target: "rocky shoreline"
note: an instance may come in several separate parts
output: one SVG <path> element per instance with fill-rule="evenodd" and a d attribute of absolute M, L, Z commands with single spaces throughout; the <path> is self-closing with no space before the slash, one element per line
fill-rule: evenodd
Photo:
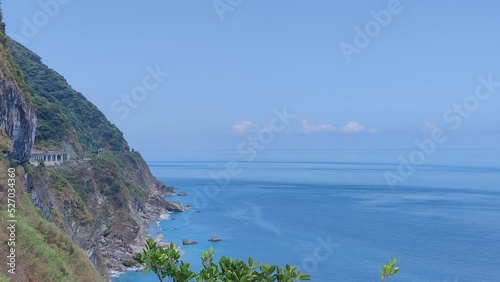
<path fill-rule="evenodd" d="M 111 278 L 127 271 L 142 270 L 134 266 L 135 262 L 133 258 L 137 252 L 141 252 L 144 246 L 146 239 L 150 237 L 148 230 L 151 223 L 158 220 L 163 220 L 168 218 L 170 213 L 177 212 L 183 212 L 188 210 L 190 206 L 183 206 L 179 201 L 166 201 L 165 197 L 177 195 L 174 191 L 175 186 L 169 186 L 162 185 L 158 193 L 152 194 L 147 204 L 143 205 L 139 203 L 134 203 L 131 207 L 132 214 L 139 227 L 135 239 L 129 243 L 120 242 L 115 239 L 112 243 L 102 238 L 100 242 L 102 246 L 101 250 L 106 260 L 106 264 Z"/>
<path fill-rule="evenodd" d="M 183 205 L 178 201 L 169 201 L 165 200 L 165 197 L 174 196 L 187 196 L 186 192 L 174 193 L 175 186 L 167 187 L 168 191 L 161 194 L 161 199 L 159 199 L 157 194 L 151 198 L 149 204 L 143 207 L 143 211 L 142 224 L 135 240 L 128 245 L 128 251 L 123 254 L 119 260 L 114 261 L 115 263 L 109 265 L 110 271 L 110 278 L 119 276 L 127 272 L 134 271 L 143 271 L 145 267 L 136 265 L 133 256 L 137 253 L 142 252 L 146 239 L 151 237 L 149 230 L 152 221 L 165 220 L 169 218 L 171 213 L 178 212 L 184 212 L 190 209 L 190 205 Z M 163 235 L 161 234 L 154 238 L 160 245 L 166 247 L 169 243 L 167 242 L 162 242 Z M 196 244 L 199 242 L 183 238 L 182 245 L 191 245 Z M 217 236 L 209 237 L 207 241 L 214 243 L 219 242 L 223 239 Z"/>

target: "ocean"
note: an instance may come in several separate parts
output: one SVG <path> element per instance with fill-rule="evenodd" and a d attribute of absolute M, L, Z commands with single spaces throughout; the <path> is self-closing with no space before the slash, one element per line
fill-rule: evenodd
<path fill-rule="evenodd" d="M 165 241 L 182 245 L 182 239 L 196 240 L 199 244 L 182 246 L 182 259 L 192 264 L 194 270 L 201 269 L 201 253 L 213 246 L 216 257 L 225 256 L 247 260 L 248 256 L 263 263 L 298 266 L 302 272 L 310 274 L 313 281 L 380 281 L 378 269 L 391 258 L 398 258 L 399 273 L 387 281 L 461 281 L 500 281 L 500 149 L 456 149 L 440 150 L 429 156 L 419 165 L 404 165 L 414 151 L 410 149 L 393 150 L 276 150 L 260 152 L 253 161 L 232 151 L 182 151 L 144 152 L 145 157 L 154 175 L 166 184 L 177 186 L 177 192 L 187 192 L 188 196 L 174 196 L 167 199 L 191 205 L 191 209 L 183 213 L 173 213 L 168 220 L 150 224 L 151 237 L 162 234 Z M 114 278 L 113 282 L 140 281 L 157 281 L 154 275 L 131 271 Z M 387 182 L 387 175 L 396 175 L 401 182 L 392 188 Z M 214 243 L 207 240 L 216 235 L 223 241 Z"/>

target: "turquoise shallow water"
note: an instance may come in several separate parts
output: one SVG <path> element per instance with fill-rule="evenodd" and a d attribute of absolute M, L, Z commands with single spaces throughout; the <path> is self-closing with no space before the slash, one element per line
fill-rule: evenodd
<path fill-rule="evenodd" d="M 190 262 L 195 270 L 200 268 L 201 252 L 213 247 L 217 257 L 222 255 L 245 259 L 249 256 L 266 263 L 298 265 L 304 272 L 310 273 L 313 281 L 378 281 L 378 268 L 389 256 L 399 258 L 401 271 L 392 281 L 500 281 L 500 152 L 496 150 L 446 150 L 437 153 L 415 169 L 415 173 L 401 185 L 391 189 L 386 183 L 384 173 L 397 171 L 399 155 L 407 156 L 409 151 L 374 150 L 370 151 L 281 151 L 265 152 L 252 163 L 229 151 L 199 152 L 167 152 L 159 159 L 152 159 L 148 162 L 154 175 L 167 184 L 176 186 L 189 194 L 184 197 L 168 197 L 193 206 L 189 212 L 172 214 L 170 220 L 162 221 L 159 229 L 155 222 L 149 227 L 153 237 L 163 233 L 164 240 L 180 244 L 183 238 L 199 241 L 198 245 L 182 246 L 184 260 Z M 155 281 L 155 276 L 130 271 L 112 281 Z M 238 169 L 227 170 L 228 161 L 238 161 Z M 216 243 L 207 242 L 211 236 L 219 236 L 223 241 Z M 220 176 L 230 172 L 230 177 Z"/>

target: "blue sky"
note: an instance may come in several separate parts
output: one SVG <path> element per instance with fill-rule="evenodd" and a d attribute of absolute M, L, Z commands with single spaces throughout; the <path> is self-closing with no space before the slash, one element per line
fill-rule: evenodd
<path fill-rule="evenodd" d="M 7 24 L 7 33 L 40 55 L 45 63 L 62 74 L 72 86 L 100 108 L 125 134 L 132 146 L 139 149 L 218 148 L 233 149 L 250 135 L 265 131 L 274 116 L 273 109 L 286 109 L 296 116 L 281 133 L 277 131 L 270 147 L 285 148 L 389 147 L 393 146 L 412 147 L 416 138 L 426 138 L 438 127 L 451 136 L 445 145 L 474 147 L 497 146 L 500 129 L 500 87 L 487 98 L 474 100 L 475 91 L 480 83 L 479 77 L 500 82 L 500 31 L 499 4 L 495 1 L 394 1 L 303 1 L 293 0 L 147 1 L 3 0 L 4 19 Z M 470 102 L 466 118 L 460 115 L 452 105 Z M 340 46 L 347 46 L 356 52 L 347 57 Z M 455 130 L 458 116 L 463 121 Z"/>

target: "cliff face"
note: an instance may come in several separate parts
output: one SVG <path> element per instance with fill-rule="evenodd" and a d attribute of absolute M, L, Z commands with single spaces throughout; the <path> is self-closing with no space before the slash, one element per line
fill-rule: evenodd
<path fill-rule="evenodd" d="M 133 256 L 137 247 L 143 245 L 145 239 L 147 227 L 150 221 L 168 212 L 172 205 L 164 200 L 163 196 L 174 191 L 156 180 L 151 174 L 146 164 L 138 153 L 127 152 L 119 154 L 108 152 L 89 162 L 64 166 L 52 171 L 41 166 L 36 168 L 30 167 L 27 174 L 27 190 L 33 203 L 46 219 L 68 234 L 72 240 L 84 250 L 90 259 L 103 276 L 107 276 L 110 270 L 125 270 L 127 266 L 133 264 Z"/>
<path fill-rule="evenodd" d="M 32 203 L 40 212 L 44 219 L 52 223 L 67 234 L 87 255 L 94 265 L 103 276 L 108 276 L 111 270 L 124 270 L 133 263 L 133 256 L 138 246 L 142 246 L 147 235 L 146 230 L 149 222 L 170 211 L 182 211 L 180 204 L 165 201 L 163 197 L 174 191 L 156 180 L 139 153 L 129 151 L 129 147 L 121 132 L 105 118 L 101 112 L 79 93 L 73 90 L 60 75 L 43 64 L 39 57 L 19 44 L 12 41 L 8 43 L 16 61 L 19 65 L 29 91 L 29 97 L 37 112 L 38 122 L 35 145 L 44 148 L 69 149 L 73 158 L 88 157 L 91 161 L 77 161 L 58 168 L 33 167 L 29 165 L 26 168 L 26 190 Z M 33 131 L 30 140 L 20 139 L 19 143 L 30 147 L 33 142 Z M 96 154 L 97 148 L 106 148 L 104 153 Z M 14 100 L 6 99 L 11 104 Z"/>
<path fill-rule="evenodd" d="M 102 148 L 112 151 L 129 151 L 129 147 L 120 130 L 108 120 L 101 111 L 80 93 L 74 90 L 61 75 L 44 64 L 39 56 L 20 44 L 12 40 L 8 40 L 6 44 L 15 61 L 23 75 L 33 106 L 36 110 L 38 120 L 35 141 L 35 148 L 65 148 L 72 158 L 90 156 Z"/>
<path fill-rule="evenodd" d="M 13 148 L 9 153 L 11 157 L 17 160 L 21 163 L 25 163 L 29 160 L 30 154 L 34 141 L 36 125 L 36 118 L 34 110 L 26 103 L 18 83 L 12 75 L 13 70 L 9 63 L 8 54 L 5 53 L 5 49 L 2 45 L 0 53 L 0 129 L 3 129 L 12 142 Z"/>
<path fill-rule="evenodd" d="M 15 248 L 15 258 L 14 273 L 8 272 L 12 270 L 12 263 L 5 252 L 7 244 L 2 249 L 0 259 L 0 281 L 24 282 L 31 281 L 69 281 L 92 282 L 105 281 L 88 258 L 86 253 L 74 243 L 68 235 L 54 225 L 43 218 L 32 202 L 34 194 L 28 194 L 25 190 L 27 174 L 22 166 L 16 166 L 4 159 L 0 161 L 0 170 L 5 172 L 9 168 L 16 168 L 15 178 L 16 188 L 15 196 L 16 210 L 14 214 L 15 220 L 15 244 L 8 245 Z M 6 242 L 13 237 L 8 229 L 12 227 L 8 220 L 12 218 L 6 210 L 7 204 L 7 189 L 12 188 L 6 185 L 8 175 L 0 174 L 0 242 Z"/>
<path fill-rule="evenodd" d="M 35 167 L 27 164 L 25 176 L 19 189 L 29 198 L 31 204 L 38 210 L 41 217 L 69 236 L 74 243 L 79 246 L 102 276 L 107 278 L 111 271 L 124 271 L 129 266 L 134 264 L 133 256 L 143 245 L 147 235 L 147 229 L 150 221 L 160 218 L 162 214 L 172 211 L 182 211 L 186 209 L 177 202 L 166 202 L 163 196 L 175 193 L 173 188 L 165 186 L 154 177 L 138 152 L 123 152 L 119 153 L 107 152 L 87 162 L 76 163 L 52 169 L 41 166 Z M 0 197 L 7 189 L 0 184 Z"/>
<path fill-rule="evenodd" d="M 18 199 L 24 207 L 19 210 L 18 219 L 23 224 L 19 230 L 19 243 L 23 248 L 19 256 L 21 274 L 13 281 L 98 281 L 109 275 L 111 270 L 123 270 L 134 261 L 132 256 L 144 243 L 148 223 L 165 212 L 185 210 L 178 202 L 167 202 L 163 196 L 173 193 L 172 189 L 159 182 L 152 174 L 139 153 L 129 151 L 129 147 L 122 134 L 97 108 L 81 94 L 72 89 L 63 77 L 42 63 L 41 58 L 20 44 L 6 38 L 2 26 L 0 26 L 0 149 L 4 154 L 0 154 L 0 167 L 5 173 L 7 166 L 14 166 L 15 162 L 8 161 L 6 156 L 18 161 L 17 187 Z M 57 168 L 48 168 L 42 165 L 37 167 L 27 164 L 32 146 L 42 149 L 66 150 L 72 158 L 79 160 Z M 8 236 L 3 225 L 7 216 L 5 198 L 7 181 L 0 175 L 0 242 Z M 0 270 L 5 268 L 2 255 Z M 30 256 L 29 249 L 39 252 Z M 104 153 L 97 154 L 98 149 L 105 149 Z M 96 278 L 98 272 L 102 277 Z"/>

